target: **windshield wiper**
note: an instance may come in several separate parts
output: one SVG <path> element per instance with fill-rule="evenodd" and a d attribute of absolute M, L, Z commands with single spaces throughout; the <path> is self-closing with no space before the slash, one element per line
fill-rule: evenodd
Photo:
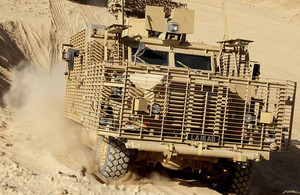
<path fill-rule="evenodd" d="M 177 60 L 177 63 L 184 67 L 188 69 L 189 69 L 191 68 L 181 62 Z"/>

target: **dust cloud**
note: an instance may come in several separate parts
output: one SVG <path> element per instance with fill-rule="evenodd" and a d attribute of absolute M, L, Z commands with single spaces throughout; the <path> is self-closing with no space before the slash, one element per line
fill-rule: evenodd
<path fill-rule="evenodd" d="M 53 67 L 49 72 L 45 72 L 36 68 L 30 62 L 21 62 L 12 72 L 12 82 L 11 87 L 7 94 L 3 97 L 7 108 L 13 112 L 14 116 L 13 122 L 9 129 L 13 132 L 18 133 L 21 131 L 27 131 L 29 139 L 32 139 L 36 147 L 41 147 L 45 149 L 55 156 L 59 156 L 65 160 L 77 162 L 83 164 L 90 164 L 87 149 L 80 144 L 80 139 L 79 134 L 81 126 L 68 120 L 63 116 L 64 108 L 64 97 L 65 79 L 63 75 L 65 68 L 64 64 L 59 64 Z"/>

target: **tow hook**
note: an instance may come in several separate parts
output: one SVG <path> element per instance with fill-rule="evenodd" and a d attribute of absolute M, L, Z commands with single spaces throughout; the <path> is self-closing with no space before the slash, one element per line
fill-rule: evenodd
<path fill-rule="evenodd" d="M 163 160 L 163 165 L 167 165 L 169 162 L 172 156 L 177 156 L 177 152 L 175 148 L 174 144 L 168 144 L 168 148 L 163 152 L 165 153 L 163 153 L 166 158 L 164 159 Z"/>

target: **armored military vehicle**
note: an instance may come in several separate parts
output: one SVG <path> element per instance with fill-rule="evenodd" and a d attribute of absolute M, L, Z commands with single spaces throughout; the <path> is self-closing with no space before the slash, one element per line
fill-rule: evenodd
<path fill-rule="evenodd" d="M 208 178 L 230 188 L 233 193 L 247 193 L 251 170 L 254 161 L 269 160 L 270 152 L 287 150 L 290 146 L 296 87 L 296 83 L 291 81 L 279 81 L 260 77 L 260 64 L 250 61 L 248 46 L 252 41 L 243 39 L 232 39 L 219 41 L 219 46 L 211 46 L 187 41 L 186 35 L 194 32 L 194 11 L 179 7 L 173 9 L 171 14 L 164 7 L 145 6 L 144 17 L 130 17 L 124 16 L 118 17 L 121 22 L 109 26 L 93 25 L 71 37 L 70 44 L 63 44 L 63 59 L 67 60 L 66 73 L 65 116 L 83 125 L 81 135 L 83 143 L 96 151 L 97 171 L 102 178 L 116 179 L 127 173 L 129 163 L 138 162 L 146 166 L 155 166 L 159 163 L 168 169 L 188 171 L 201 174 Z"/>

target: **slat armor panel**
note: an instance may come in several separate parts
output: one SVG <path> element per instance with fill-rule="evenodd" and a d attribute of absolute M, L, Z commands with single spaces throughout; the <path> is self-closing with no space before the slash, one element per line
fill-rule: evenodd
<path fill-rule="evenodd" d="M 191 134 L 219 136 L 219 143 L 210 143 L 222 147 L 234 147 L 259 150 L 270 150 L 271 145 L 268 139 L 274 139 L 280 150 L 287 148 L 290 142 L 292 119 L 295 97 L 296 83 L 289 81 L 253 80 L 220 76 L 214 76 L 194 70 L 181 68 L 162 66 L 135 64 L 131 64 L 125 61 L 124 65 L 103 62 L 104 49 L 102 43 L 95 42 L 85 45 L 85 30 L 71 38 L 71 44 L 82 52 L 80 56 L 76 58 L 74 68 L 70 73 L 67 79 L 65 107 L 66 116 L 82 124 L 89 130 L 96 131 L 100 134 L 107 132 L 112 132 L 123 138 L 173 142 L 190 144 L 194 142 L 188 138 Z M 134 103 L 138 97 L 147 100 L 147 111 L 135 111 Z M 153 114 L 151 110 L 154 103 L 159 104 L 161 109 L 159 114 Z M 272 116 L 269 122 L 264 121 L 264 116 Z"/>

